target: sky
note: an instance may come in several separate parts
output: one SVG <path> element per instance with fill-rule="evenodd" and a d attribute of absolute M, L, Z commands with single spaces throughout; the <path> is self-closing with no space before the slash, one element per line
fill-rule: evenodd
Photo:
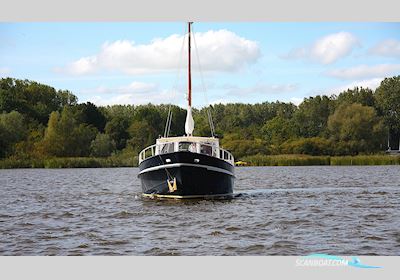
<path fill-rule="evenodd" d="M 193 23 L 194 38 L 192 42 L 193 80 L 193 106 L 199 108 L 209 104 L 238 102 L 249 103 L 280 101 L 298 104 L 306 97 L 322 94 L 331 95 L 356 86 L 376 88 L 384 78 L 400 74 L 400 23 L 320 23 L 219 22 Z M 9 77 L 32 80 L 60 89 L 68 89 L 78 97 L 79 102 L 91 102 L 97 105 L 167 103 L 186 106 L 187 80 L 187 24 L 179 22 L 136 22 L 44 23 L 0 23 L 0 77 Z"/>

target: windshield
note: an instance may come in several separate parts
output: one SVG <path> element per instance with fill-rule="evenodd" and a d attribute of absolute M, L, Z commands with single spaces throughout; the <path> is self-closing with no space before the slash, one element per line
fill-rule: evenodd
<path fill-rule="evenodd" d="M 185 151 L 196 152 L 196 143 L 190 142 L 180 142 L 179 145 L 179 151 Z"/>

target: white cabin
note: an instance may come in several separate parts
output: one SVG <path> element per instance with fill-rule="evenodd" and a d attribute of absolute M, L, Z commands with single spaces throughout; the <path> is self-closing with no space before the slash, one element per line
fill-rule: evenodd
<path fill-rule="evenodd" d="M 155 156 L 162 154 L 177 152 L 182 151 L 187 151 L 195 153 L 203 154 L 215 157 L 224 160 L 234 166 L 234 158 L 231 153 L 219 147 L 219 139 L 212 137 L 181 136 L 179 137 L 163 137 L 156 140 L 157 143 L 142 150 L 139 155 L 139 164 L 144 160 L 150 157 Z"/>

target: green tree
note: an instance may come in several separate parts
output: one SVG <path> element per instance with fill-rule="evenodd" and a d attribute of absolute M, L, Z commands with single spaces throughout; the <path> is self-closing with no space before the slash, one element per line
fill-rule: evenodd
<path fill-rule="evenodd" d="M 43 124 L 47 123 L 50 113 L 54 111 L 60 111 L 64 106 L 71 105 L 76 105 L 77 101 L 77 97 L 68 91 L 57 91 L 52 87 L 38 83 L 33 81 L 8 78 L 0 79 L 0 112 L 8 112 L 15 110 L 19 112 L 25 116 L 27 121 L 31 121 L 35 120 Z"/>
<path fill-rule="evenodd" d="M 310 137 L 323 136 L 326 130 L 327 122 L 329 116 L 334 110 L 334 104 L 330 98 L 326 96 L 319 96 L 319 95 L 315 97 L 305 98 L 303 102 L 299 105 L 299 109 L 295 113 L 293 117 L 293 121 L 297 128 L 297 134 L 302 137 Z"/>
<path fill-rule="evenodd" d="M 115 143 L 118 150 L 125 148 L 127 140 L 128 138 L 129 140 L 129 134 L 127 131 L 129 124 L 127 119 L 122 117 L 123 116 L 116 116 L 109 121 L 108 121 L 105 127 L 105 133 L 110 136 L 110 137 Z"/>
<path fill-rule="evenodd" d="M 26 159 L 41 157 L 42 153 L 37 150 L 36 148 L 37 146 L 43 139 L 45 128 L 46 127 L 40 124 L 35 128 L 27 129 L 30 131 L 29 132 L 25 140 L 18 142 L 15 146 L 15 150 L 13 155 L 15 158 Z"/>
<path fill-rule="evenodd" d="M 64 107 L 61 115 L 57 112 L 53 112 L 50 116 L 48 124 L 43 141 L 39 145 L 38 149 L 45 155 L 50 156 L 88 156 L 90 153 L 90 146 L 97 133 L 97 129 L 90 125 L 78 122 L 75 118 L 76 117 L 70 107 Z"/>
<path fill-rule="evenodd" d="M 0 88 L 0 113 L 7 112 L 11 112 L 12 110 L 17 108 L 15 97 L 15 96 L 10 90 L 6 90 L 2 88 Z"/>
<path fill-rule="evenodd" d="M 291 138 L 296 138 L 295 129 L 292 121 L 285 118 L 281 116 L 277 116 L 272 119 L 266 122 L 266 124 L 262 127 L 262 131 L 264 135 L 265 140 L 266 140 L 270 143 L 277 145 L 279 145 Z"/>
<path fill-rule="evenodd" d="M 382 119 L 378 117 L 374 108 L 356 103 L 348 105 L 341 105 L 335 110 L 334 114 L 329 117 L 328 123 L 328 127 L 331 138 L 334 143 L 338 143 L 340 147 L 346 147 L 344 151 L 340 151 L 337 153 L 349 153 L 356 154 L 360 152 L 375 152 L 383 149 L 383 145 L 385 142 L 386 130 Z"/>
<path fill-rule="evenodd" d="M 320 155 L 332 155 L 332 142 L 327 139 L 319 137 L 314 137 L 310 138 L 291 139 L 281 145 L 281 152 L 285 154 L 297 154 Z"/>
<path fill-rule="evenodd" d="M 134 117 L 132 122 L 127 130 L 130 136 L 128 143 L 134 151 L 139 151 L 147 146 L 154 144 L 154 140 L 159 136 L 163 135 L 163 131 L 165 122 L 161 115 L 161 111 L 157 109 L 157 106 L 149 104 L 147 105 L 137 106 L 136 108 Z"/>
<path fill-rule="evenodd" d="M 99 133 L 96 137 L 91 143 L 91 148 L 90 146 L 91 151 L 91 155 L 97 157 L 106 157 L 111 155 L 111 154 L 115 149 L 115 142 L 111 139 L 109 135 L 105 134 Z"/>
<path fill-rule="evenodd" d="M 77 119 L 81 122 L 96 127 L 100 132 L 104 132 L 104 130 L 106 123 L 106 118 L 102 111 L 95 105 L 90 102 L 86 102 L 88 103 L 82 103 L 75 106 L 74 107 L 74 111 L 75 109 L 77 115 Z"/>
<path fill-rule="evenodd" d="M 67 143 L 66 147 L 69 147 L 65 151 L 65 156 L 77 156 L 81 157 L 90 155 L 90 149 L 92 141 L 96 138 L 98 131 L 94 126 L 83 123 L 79 124 L 77 128 L 74 128 L 70 141 L 65 142 Z"/>
<path fill-rule="evenodd" d="M 170 136 L 179 136 L 184 135 L 185 132 L 184 127 L 186 119 L 186 110 L 174 105 L 171 106 L 172 118 L 170 130 Z M 162 128 L 165 128 L 165 123 L 167 118 L 167 114 L 165 114 L 162 118 L 164 121 Z M 195 127 L 195 132 L 194 130 L 195 134 L 197 130 L 197 127 Z M 167 112 L 167 110 L 164 111 Z M 208 130 L 209 132 L 209 127 Z M 206 135 L 208 134 L 203 134 Z"/>
<path fill-rule="evenodd" d="M 247 140 L 239 139 L 233 134 L 226 134 L 222 140 L 221 143 L 225 149 L 231 151 L 235 158 L 238 159 L 248 155 L 263 154 L 270 154 L 267 143 L 261 139 Z"/>
<path fill-rule="evenodd" d="M 63 136 L 60 132 L 59 126 L 60 116 L 60 112 L 52 112 L 50 115 L 47 127 L 45 131 L 44 139 L 39 143 L 37 145 L 37 150 L 40 155 L 44 155 L 61 156 L 63 155 Z"/>
<path fill-rule="evenodd" d="M 129 126 L 128 130 L 130 137 L 128 141 L 129 146 L 135 151 L 138 152 L 144 148 L 153 144 L 158 134 L 156 130 L 146 121 L 142 121 L 135 121 Z"/>
<path fill-rule="evenodd" d="M 390 78 L 386 78 L 381 82 L 380 86 L 376 89 L 375 94 L 378 110 L 383 117 L 388 128 L 390 132 L 390 146 L 395 150 L 398 146 L 400 134 L 400 75 Z"/>
<path fill-rule="evenodd" d="M 114 105 L 110 106 L 102 107 L 103 112 L 106 117 L 107 121 L 109 121 L 115 118 L 121 118 L 125 120 L 130 124 L 134 116 L 135 112 L 135 106 L 131 105 Z"/>
<path fill-rule="evenodd" d="M 336 100 L 337 104 L 337 105 L 346 104 L 358 103 L 365 106 L 375 107 L 375 98 L 374 93 L 371 89 L 367 88 L 360 87 L 356 87 L 352 89 L 349 89 L 340 93 Z"/>
<path fill-rule="evenodd" d="M 9 113 L 4 113 L 0 114 L 0 157 L 3 157 L 12 154 L 15 144 L 25 139 L 28 133 L 24 119 L 24 117 L 19 112 L 13 111 Z"/>

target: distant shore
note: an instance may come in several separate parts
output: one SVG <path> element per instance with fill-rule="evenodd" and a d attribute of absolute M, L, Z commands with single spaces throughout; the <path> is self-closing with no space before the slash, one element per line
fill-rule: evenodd
<path fill-rule="evenodd" d="M 330 165 L 335 166 L 342 165 L 346 166 L 357 165 L 400 165 L 400 155 L 367 155 L 345 156 L 321 156 L 299 155 L 286 154 L 284 155 L 257 155 L 244 157 L 242 160 L 248 164 L 248 166 L 302 166 L 325 165 Z"/>
<path fill-rule="evenodd" d="M 120 159 L 112 157 L 105 158 L 87 157 L 72 157 L 68 158 L 58 158 L 36 159 L 6 159 L 0 160 L 0 169 L 6 169 L 29 168 L 99 168 L 122 167 L 133 167 L 137 166 L 137 158 L 125 159 Z"/>
<path fill-rule="evenodd" d="M 286 155 L 260 155 L 248 156 L 241 159 L 245 166 L 303 166 L 330 165 L 334 166 L 369 165 L 400 165 L 400 155 L 368 155 L 346 156 L 317 156 L 284 154 Z M 36 159 L 6 159 L 0 160 L 0 169 L 33 168 L 99 168 L 122 167 L 137 167 L 137 158 L 126 159 L 121 159 L 113 157 L 104 158 L 88 157 L 74 157 L 70 158 L 58 158 Z"/>

